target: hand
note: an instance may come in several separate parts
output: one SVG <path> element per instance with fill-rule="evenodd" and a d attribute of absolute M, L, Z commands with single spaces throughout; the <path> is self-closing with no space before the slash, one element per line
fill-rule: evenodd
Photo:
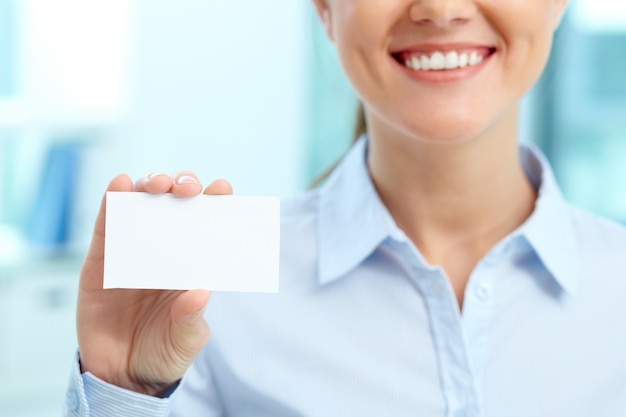
<path fill-rule="evenodd" d="M 90 372 L 104 381 L 136 392 L 157 396 L 179 380 L 208 340 L 210 331 L 203 318 L 203 313 L 209 301 L 209 292 L 204 290 L 184 291 L 137 290 L 102 290 L 105 230 L 105 195 L 96 221 L 92 242 L 81 271 L 77 310 L 77 328 L 82 372 Z M 172 177 L 161 174 L 154 174 L 141 179 L 133 186 L 131 179 L 124 174 L 113 178 L 106 191 L 147 192 L 154 194 L 171 193 L 181 197 L 190 197 L 200 194 L 202 186 L 193 173 L 183 172 Z M 221 195 L 232 194 L 232 187 L 225 180 L 216 180 L 204 190 L 204 194 Z"/>

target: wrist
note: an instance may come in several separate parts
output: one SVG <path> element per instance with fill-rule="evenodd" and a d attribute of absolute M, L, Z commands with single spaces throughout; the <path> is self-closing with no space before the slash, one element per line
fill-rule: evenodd
<path fill-rule="evenodd" d="M 98 379 L 102 381 L 120 388 L 140 394 L 160 398 L 168 398 L 176 389 L 180 383 L 180 379 L 176 381 L 167 383 L 147 382 L 137 381 L 127 376 L 115 376 L 89 369 L 85 369 L 79 355 L 79 367 L 81 374 L 89 373 Z"/>

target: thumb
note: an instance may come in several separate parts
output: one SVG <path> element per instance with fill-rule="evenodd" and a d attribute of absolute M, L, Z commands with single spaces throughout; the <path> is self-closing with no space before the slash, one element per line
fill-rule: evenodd
<path fill-rule="evenodd" d="M 179 354 L 186 356 L 189 361 L 192 361 L 209 339 L 209 329 L 204 319 L 204 312 L 208 304 L 210 296 L 210 292 L 205 290 L 182 291 L 171 307 L 172 331 L 172 335 L 175 345 L 182 350 Z"/>
<path fill-rule="evenodd" d="M 102 289 L 104 251 L 105 233 L 106 209 L 106 193 L 102 199 L 99 212 L 95 223 L 93 235 L 91 243 L 83 265 L 83 269 L 81 273 L 81 279 L 80 286 L 84 289 Z M 123 191 L 128 192 L 133 190 L 133 184 L 131 178 L 124 174 L 120 174 L 111 181 L 107 187 L 107 191 Z"/>
<path fill-rule="evenodd" d="M 202 315 L 208 304 L 210 297 L 210 292 L 206 290 L 193 290 L 189 291 L 181 291 L 174 302 L 171 309 L 172 318 L 174 321 L 185 322 L 191 322 L 195 321 L 199 318 L 202 319 Z"/>

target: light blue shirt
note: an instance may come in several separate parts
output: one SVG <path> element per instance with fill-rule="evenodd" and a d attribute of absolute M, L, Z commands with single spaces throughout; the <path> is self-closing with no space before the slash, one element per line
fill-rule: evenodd
<path fill-rule="evenodd" d="M 467 286 L 462 314 L 449 282 L 440 268 L 429 266 L 404 233 L 397 227 L 375 191 L 366 167 L 366 138 L 356 144 L 323 187 L 282 203 L 280 294 L 273 295 L 214 293 L 206 314 L 213 335 L 170 399 L 149 398 L 108 385 L 89 374 L 81 375 L 76 364 L 67 394 L 66 411 L 67 416 L 284 417 L 307 416 L 331 417 L 404 416 L 439 417 L 626 417 L 626 229 L 571 206 L 564 201 L 545 159 L 533 147 L 520 146 L 520 156 L 527 175 L 540 192 L 534 213 L 523 225 L 500 242 L 478 263 Z"/>

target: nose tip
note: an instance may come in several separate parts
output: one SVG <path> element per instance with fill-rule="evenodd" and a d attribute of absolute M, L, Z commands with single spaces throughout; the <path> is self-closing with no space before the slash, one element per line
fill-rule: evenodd
<path fill-rule="evenodd" d="M 472 0 L 416 0 L 411 5 L 409 11 L 409 16 L 412 22 L 418 25 L 442 28 L 463 24 L 471 19 L 475 11 Z"/>

